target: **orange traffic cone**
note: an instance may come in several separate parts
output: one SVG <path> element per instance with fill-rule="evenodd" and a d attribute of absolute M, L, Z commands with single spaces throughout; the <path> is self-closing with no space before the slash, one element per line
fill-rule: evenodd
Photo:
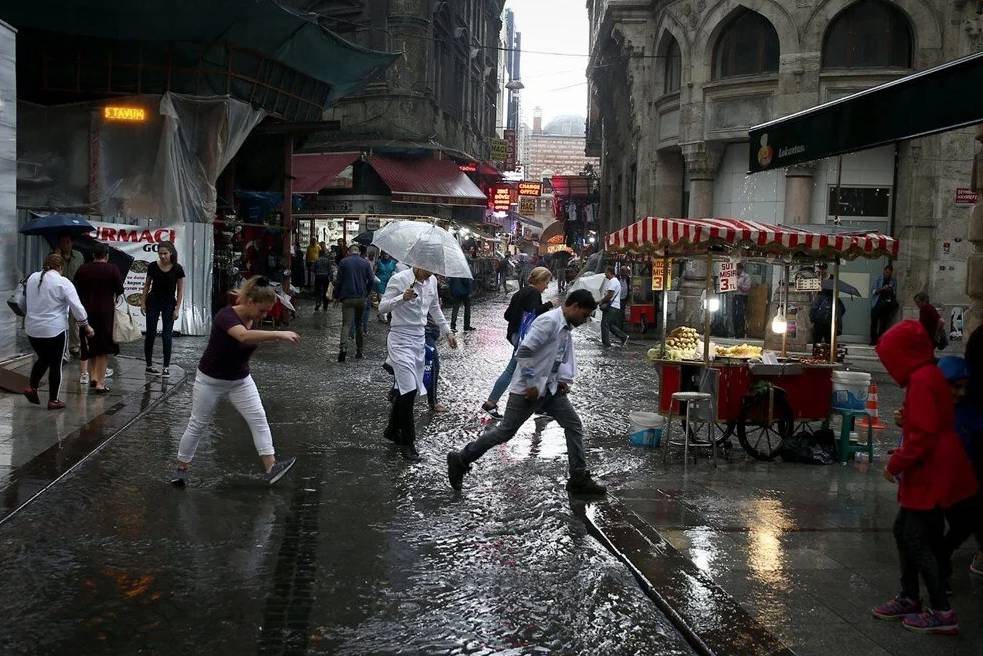
<path fill-rule="evenodd" d="M 867 429 L 869 421 L 868 416 L 873 419 L 872 429 L 879 430 L 887 428 L 887 425 L 882 422 L 879 417 L 878 406 L 878 395 L 876 383 L 872 381 L 870 384 L 868 399 L 866 405 L 868 417 L 862 417 L 857 422 L 858 427 Z"/>

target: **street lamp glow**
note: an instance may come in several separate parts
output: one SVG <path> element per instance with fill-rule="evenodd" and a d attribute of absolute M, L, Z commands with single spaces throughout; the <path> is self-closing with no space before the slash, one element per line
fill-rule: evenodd
<path fill-rule="evenodd" d="M 590 237 L 588 241 L 592 244 L 596 241 L 594 237 Z"/>

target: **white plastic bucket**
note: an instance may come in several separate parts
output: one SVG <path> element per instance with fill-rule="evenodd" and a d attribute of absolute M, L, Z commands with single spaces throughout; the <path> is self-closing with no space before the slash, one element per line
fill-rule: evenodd
<path fill-rule="evenodd" d="M 630 443 L 637 446 L 645 446 L 656 447 L 660 445 L 663 429 L 666 421 L 664 417 L 656 413 L 640 412 L 634 412 L 629 415 L 630 428 L 629 433 Z"/>
<path fill-rule="evenodd" d="M 832 375 L 832 406 L 837 409 L 852 410 L 865 410 L 869 392 L 871 377 L 869 373 L 860 372 L 834 371 Z"/>

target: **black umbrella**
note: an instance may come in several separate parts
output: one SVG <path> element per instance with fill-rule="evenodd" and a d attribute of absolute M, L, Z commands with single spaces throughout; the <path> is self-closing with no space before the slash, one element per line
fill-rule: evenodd
<path fill-rule="evenodd" d="M 353 241 L 362 245 L 367 246 L 371 245 L 374 235 L 374 231 L 367 231 L 362 233 L 355 237 Z"/>
<path fill-rule="evenodd" d="M 20 229 L 20 233 L 27 235 L 45 236 L 51 241 L 55 239 L 61 234 L 68 233 L 74 236 L 88 234 L 96 230 L 85 217 L 75 214 L 50 214 L 42 216 L 35 215 L 34 219 L 27 225 Z"/>
<path fill-rule="evenodd" d="M 838 292 L 841 294 L 845 294 L 858 297 L 862 296 L 861 292 L 854 286 L 841 280 L 840 279 Z M 832 291 L 834 287 L 834 282 L 833 278 L 828 278 L 822 282 L 822 289 Z"/>

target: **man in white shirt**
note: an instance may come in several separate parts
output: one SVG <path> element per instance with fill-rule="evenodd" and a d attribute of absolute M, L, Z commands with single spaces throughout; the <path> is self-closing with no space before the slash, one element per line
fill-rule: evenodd
<path fill-rule="evenodd" d="M 745 270 L 744 263 L 737 263 L 736 268 L 737 273 L 736 282 L 736 291 L 733 297 L 732 314 L 733 325 L 736 338 L 742 338 L 746 337 L 746 314 L 748 301 L 748 297 L 752 287 L 752 281 L 750 276 Z"/>
<path fill-rule="evenodd" d="M 418 268 L 411 268 L 394 274 L 390 279 L 379 305 L 379 313 L 391 314 L 390 331 L 387 339 L 388 363 L 393 369 L 399 394 L 392 405 L 388 426 L 384 432 L 384 436 L 398 445 L 404 458 L 414 463 L 422 458 L 415 448 L 415 427 L 413 413 L 414 402 L 417 394 L 427 394 L 424 382 L 425 360 L 425 331 L 428 314 L 439 327 L 441 335 L 446 337 L 451 348 L 458 346 L 440 306 L 436 281 L 431 272 Z"/>
<path fill-rule="evenodd" d="M 538 411 L 550 415 L 565 430 L 570 476 L 565 489 L 574 494 L 605 494 L 607 489 L 591 478 L 586 466 L 583 445 L 583 426 L 567 395 L 577 372 L 571 331 L 587 321 L 598 305 L 589 290 L 576 290 L 567 296 L 565 306 L 546 312 L 535 319 L 516 351 L 518 365 L 512 380 L 505 416 L 496 424 L 490 425 L 478 439 L 468 444 L 460 451 L 450 451 L 447 456 L 449 482 L 454 490 L 462 489 L 464 475 L 470 470 L 470 465 L 490 449 L 511 439 L 529 417 Z"/>
<path fill-rule="evenodd" d="M 620 341 L 620 345 L 624 347 L 629 339 L 623 328 L 624 315 L 622 305 L 622 284 L 616 275 L 614 267 L 608 266 L 605 273 L 606 279 L 602 285 L 601 290 L 602 299 L 600 305 L 602 312 L 601 334 L 603 346 L 611 346 L 610 335 L 612 334 Z"/>

